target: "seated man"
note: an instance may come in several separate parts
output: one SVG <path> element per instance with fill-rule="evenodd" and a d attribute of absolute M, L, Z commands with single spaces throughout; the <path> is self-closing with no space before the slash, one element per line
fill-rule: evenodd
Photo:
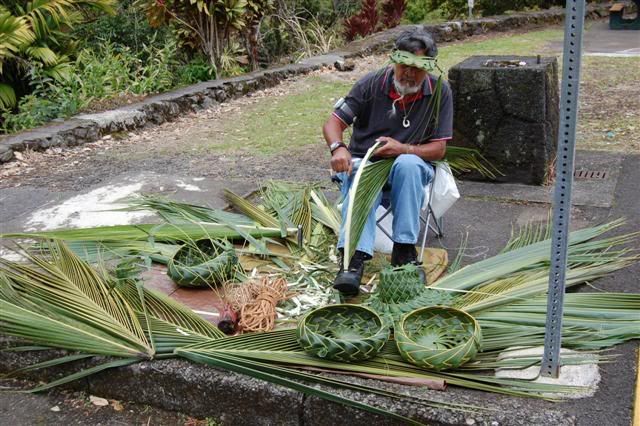
<path fill-rule="evenodd" d="M 416 243 L 420 229 L 420 212 L 424 199 L 424 188 L 433 178 L 435 168 L 428 162 L 443 159 L 447 142 L 452 136 L 452 95 L 448 84 L 429 73 L 435 66 L 437 48 L 430 34 L 419 28 L 403 32 L 396 41 L 390 66 L 368 74 L 356 83 L 347 96 L 336 104 L 334 112 L 323 126 L 323 134 L 331 152 L 331 168 L 342 177 L 342 192 L 345 197 L 342 212 L 344 226 L 347 209 L 347 195 L 355 173 L 353 160 L 364 157 L 368 149 L 378 141 L 385 143 L 376 152 L 375 158 L 395 158 L 389 178 L 391 208 L 393 213 L 393 246 L 391 264 L 398 266 L 417 261 Z M 376 228 L 375 210 L 379 204 L 380 196 L 370 214 L 347 271 L 340 269 L 333 286 L 347 296 L 357 294 L 366 260 L 372 259 Z M 342 142 L 344 129 L 353 124 L 353 130 L 349 147 Z M 342 227 L 338 244 L 341 253 L 344 246 L 344 229 Z"/>

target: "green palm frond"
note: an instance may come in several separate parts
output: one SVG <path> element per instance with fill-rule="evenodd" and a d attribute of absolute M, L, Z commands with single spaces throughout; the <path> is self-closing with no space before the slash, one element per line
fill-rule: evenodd
<path fill-rule="evenodd" d="M 144 299 L 149 314 L 156 318 L 174 326 L 174 331 L 180 334 L 183 334 L 176 330 L 179 328 L 183 331 L 212 339 L 218 339 L 226 336 L 216 327 L 183 305 L 165 295 L 143 287 Z M 117 287 L 117 291 L 133 306 L 136 311 L 143 312 L 143 307 L 135 283 L 127 282 Z"/>
<path fill-rule="evenodd" d="M 0 259 L 3 291 L 0 298 L 5 306 L 2 313 L 6 315 L 0 329 L 10 334 L 46 344 L 56 342 L 59 347 L 109 355 L 153 357 L 153 351 L 130 305 L 117 294 L 112 292 L 107 279 L 77 257 L 59 241 L 50 242 L 48 256 L 44 257 L 24 253 L 30 263 L 24 264 Z M 39 324 L 39 328 L 28 336 L 20 334 L 28 332 L 29 321 L 23 322 L 25 318 L 31 318 L 33 324 Z M 79 349 L 85 344 L 97 346 L 94 350 Z M 108 345 L 107 349 L 99 350 L 102 344 Z M 68 346 L 63 345 L 66 340 L 70 340 Z M 57 327 L 63 331 L 57 332 Z"/>
<path fill-rule="evenodd" d="M 45 46 L 32 46 L 25 49 L 25 53 L 30 57 L 46 65 L 55 65 L 58 61 L 58 55 L 49 48 Z"/>
<path fill-rule="evenodd" d="M 0 108 L 4 107 L 9 108 L 15 106 L 17 101 L 14 89 L 10 86 L 4 83 L 0 83 Z"/>
<path fill-rule="evenodd" d="M 230 222 L 236 225 L 252 225 L 254 221 L 243 215 L 212 208 L 190 204 L 177 202 L 160 196 L 149 194 L 144 194 L 128 200 L 129 210 L 149 210 L 154 212 L 170 223 L 199 222 L 204 222 L 219 223 Z"/>
<path fill-rule="evenodd" d="M 385 159 L 367 164 L 380 143 L 376 143 L 367 152 L 355 176 L 349 194 L 349 204 L 345 224 L 344 269 L 348 268 L 348 263 L 353 255 L 370 211 L 375 200 L 387 181 L 394 159 Z M 474 149 L 455 147 L 447 147 L 445 159 L 451 168 L 456 172 L 476 171 L 489 178 L 493 178 L 501 173 Z"/>
<path fill-rule="evenodd" d="M 493 179 L 498 175 L 502 175 L 502 173 L 485 158 L 476 149 L 452 146 L 447 146 L 444 160 L 445 160 L 452 170 L 456 173 L 475 171 L 488 178 Z"/>
<path fill-rule="evenodd" d="M 236 232 L 249 243 L 255 247 L 258 253 L 264 255 L 269 255 L 270 253 L 265 244 L 252 236 L 250 232 L 245 232 L 243 226 L 248 226 L 255 225 L 255 222 L 246 216 L 217 209 L 175 202 L 162 197 L 150 195 L 142 195 L 129 200 L 129 206 L 126 210 L 152 210 L 166 221 L 175 224 L 179 226 L 185 223 L 190 223 L 207 222 L 225 225 L 230 229 Z"/>
<path fill-rule="evenodd" d="M 298 344 L 295 330 L 281 330 L 264 333 L 253 333 L 216 340 L 177 349 L 176 353 L 181 356 L 185 355 L 192 360 L 191 355 L 197 355 L 215 357 L 223 355 L 231 356 L 253 362 L 267 363 L 297 367 L 302 366 L 330 370 L 347 374 L 353 372 L 385 376 L 439 381 L 444 380 L 449 384 L 485 391 L 517 396 L 529 396 L 546 398 L 543 393 L 557 392 L 561 394 L 576 391 L 573 386 L 560 386 L 521 380 L 498 379 L 494 377 L 456 370 L 448 372 L 439 372 L 418 367 L 403 360 L 394 343 L 388 343 L 376 358 L 356 363 L 338 362 L 319 358 L 305 353 Z"/>
<path fill-rule="evenodd" d="M 462 366 L 473 350 L 462 344 L 454 346 L 440 365 L 457 368 L 442 372 L 417 366 L 405 361 L 393 342 L 386 344 L 374 358 L 356 362 L 337 362 L 308 355 L 300 345 L 294 329 L 225 337 L 213 326 L 177 302 L 144 287 L 124 273 L 114 279 L 80 261 L 62 243 L 56 242 L 40 256 L 30 255 L 26 264 L 0 260 L 0 331 L 48 346 L 82 351 L 88 356 L 94 354 L 115 355 L 127 358 L 81 371 L 47 387 L 103 370 L 147 358 L 152 354 L 164 356 L 175 355 L 286 386 L 305 393 L 381 414 L 390 414 L 317 386 L 321 385 L 334 389 L 347 389 L 399 398 L 397 394 L 297 370 L 303 368 L 422 380 L 445 381 L 449 384 L 483 391 L 522 396 L 546 397 L 546 393 L 570 394 L 576 387 L 500 378 L 480 373 L 493 368 L 524 368 L 540 364 L 539 356 L 509 356 L 508 348 L 514 346 L 539 346 L 544 340 L 549 241 L 539 241 L 506 252 L 453 273 L 448 283 L 424 291 L 451 294 L 453 306 L 472 313 L 482 328 L 482 337 L 471 338 L 480 354 Z M 603 293 L 566 294 L 563 327 L 563 345 L 588 351 L 563 358 L 563 363 L 606 362 L 610 358 L 592 350 L 640 338 L 640 295 Z M 597 239 L 603 233 L 620 225 L 621 220 L 572 233 L 567 278 L 570 285 L 596 278 L 638 260 L 635 252 L 615 247 L 635 241 L 636 234 Z M 416 321 L 417 331 L 406 325 L 395 336 L 409 333 L 422 347 L 431 342 L 436 348 L 450 344 L 445 332 L 468 329 L 469 323 L 459 322 L 453 316 L 433 330 L 433 321 Z M 326 331 L 346 342 L 357 333 L 377 330 L 378 322 L 362 327 L 345 327 L 349 319 L 344 313 L 335 318 L 322 317 L 325 326 L 310 331 L 317 334 Z M 84 355 L 70 356 L 49 363 L 53 365 L 84 359 Z M 407 397 L 413 402 L 428 406 L 439 405 L 433 401 Z M 421 292 L 416 299 L 424 306 L 429 304 Z M 408 348 L 413 360 L 418 351 Z M 447 405 L 451 410 L 463 407 Z M 353 349 L 345 345 L 345 353 Z"/>
<path fill-rule="evenodd" d="M 28 23 L 24 17 L 14 16 L 6 9 L 0 9 L 0 58 L 2 58 L 3 54 L 6 50 L 16 52 L 21 47 L 28 44 L 34 40 L 34 33 L 29 29 Z"/>
<path fill-rule="evenodd" d="M 29 24 L 39 39 L 42 39 L 53 30 L 57 29 L 66 24 L 71 24 L 70 17 L 70 9 L 74 7 L 74 0 L 36 0 L 27 3 L 25 8 L 22 10 L 24 18 L 29 22 Z"/>
<path fill-rule="evenodd" d="M 311 190 L 310 195 L 314 202 L 312 205 L 312 214 L 315 220 L 321 223 L 332 230 L 335 235 L 339 234 L 341 218 L 340 212 L 338 210 L 335 206 L 329 203 L 322 191 Z"/>
<path fill-rule="evenodd" d="M 263 226 L 274 228 L 278 228 L 282 225 L 275 217 L 244 198 L 236 194 L 229 190 L 225 189 L 224 192 L 224 196 L 231 205 L 232 205 L 245 215 Z"/>
<path fill-rule="evenodd" d="M 58 62 L 52 66 L 48 67 L 43 70 L 44 74 L 58 81 L 63 81 L 68 80 L 71 78 L 74 71 L 72 64 L 70 62 L 66 62 L 66 58 L 62 58 L 58 57 Z"/>
<path fill-rule="evenodd" d="M 355 252 L 368 216 L 376 199 L 387 181 L 391 168 L 393 164 L 393 160 L 384 160 L 373 163 L 368 163 L 371 157 L 380 144 L 380 142 L 376 142 L 367 152 L 354 178 L 349 192 L 348 207 L 344 226 L 345 232 L 345 237 L 343 263 L 344 270 L 347 270 L 351 258 Z"/>
<path fill-rule="evenodd" d="M 536 224 L 532 222 L 529 222 L 524 225 L 519 226 L 516 232 L 513 228 L 512 230 L 510 239 L 501 252 L 506 252 L 542 241 L 551 238 L 552 222 L 552 211 L 550 210 L 546 221 L 542 223 Z"/>
<path fill-rule="evenodd" d="M 545 240 L 530 245 L 509 251 L 462 268 L 438 280 L 432 285 L 439 288 L 455 290 L 468 290 L 478 285 L 508 276 L 513 273 L 535 267 L 549 261 L 551 250 L 551 240 Z M 619 219 L 605 224 L 589 228 L 573 231 L 570 235 L 569 255 L 577 256 L 582 255 L 596 249 L 605 249 L 613 245 L 611 241 L 593 240 L 604 233 L 622 225 L 624 220 Z M 633 238 L 633 234 L 614 238 L 621 243 L 629 238 Z"/>
<path fill-rule="evenodd" d="M 29 233 L 18 233 L 0 234 L 0 238 L 55 238 L 70 241 L 147 241 L 151 240 L 160 242 L 193 241 L 206 238 L 215 239 L 235 239 L 242 238 L 242 235 L 223 224 L 207 223 L 185 223 L 183 224 L 149 224 L 105 226 L 91 228 L 71 229 L 64 229 L 49 231 L 41 231 Z M 281 236 L 281 229 L 246 225 L 239 225 L 238 228 L 254 237 L 276 237 Z M 288 229 L 285 233 L 296 233 L 297 229 Z"/>
<path fill-rule="evenodd" d="M 377 414 L 390 417 L 404 424 L 420 425 L 420 423 L 386 410 L 336 394 L 334 391 L 329 392 L 319 388 L 318 384 L 330 385 L 334 387 L 341 387 L 347 389 L 363 391 L 398 398 L 407 398 L 390 392 L 386 392 L 376 388 L 355 385 L 346 381 L 325 378 L 321 376 L 302 372 L 289 368 L 281 367 L 276 364 L 262 362 L 254 360 L 249 360 L 221 353 L 206 353 L 186 348 L 176 350 L 178 355 L 190 360 L 246 375 L 252 377 L 272 383 L 281 385 L 308 395 L 317 397 Z M 423 401 L 423 405 L 443 405 L 430 401 Z"/>

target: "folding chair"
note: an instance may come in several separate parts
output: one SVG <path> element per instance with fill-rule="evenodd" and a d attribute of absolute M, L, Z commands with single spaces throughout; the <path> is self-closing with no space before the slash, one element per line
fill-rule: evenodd
<path fill-rule="evenodd" d="M 425 199 L 419 217 L 421 222 L 424 227 L 422 232 L 421 247 L 420 255 L 418 261 L 422 263 L 428 234 L 431 229 L 437 239 L 444 237 L 443 228 L 444 224 L 443 217 L 437 218 L 435 217 L 431 203 L 436 176 L 435 172 L 433 178 L 425 188 Z M 383 196 L 381 205 L 386 211 L 380 216 L 376 220 L 377 227 L 392 241 L 392 236 L 390 230 L 386 229 L 383 223 L 384 218 L 388 216 L 391 212 L 390 205 L 390 192 L 383 190 Z"/>

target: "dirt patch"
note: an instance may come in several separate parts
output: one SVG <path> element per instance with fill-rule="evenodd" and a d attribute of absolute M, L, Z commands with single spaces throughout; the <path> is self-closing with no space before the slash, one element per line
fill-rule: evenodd
<path fill-rule="evenodd" d="M 584 149 L 594 149 L 627 152 L 640 152 L 640 94 L 640 58 L 615 58 L 587 57 L 584 62 L 580 98 L 579 122 L 577 137 L 578 147 Z"/>

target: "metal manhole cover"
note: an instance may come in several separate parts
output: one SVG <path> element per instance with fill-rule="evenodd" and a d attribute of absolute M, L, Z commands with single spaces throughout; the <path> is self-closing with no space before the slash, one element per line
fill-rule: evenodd
<path fill-rule="evenodd" d="M 579 179 L 604 179 L 608 176 L 606 171 L 599 171 L 581 170 L 578 170 L 574 171 L 574 178 Z"/>

